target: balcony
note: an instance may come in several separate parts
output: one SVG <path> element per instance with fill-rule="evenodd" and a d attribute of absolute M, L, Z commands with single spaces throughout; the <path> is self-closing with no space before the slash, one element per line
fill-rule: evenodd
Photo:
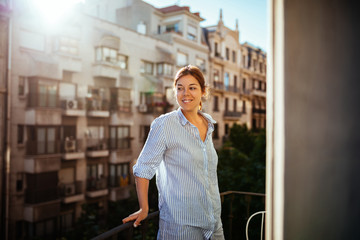
<path fill-rule="evenodd" d="M 216 90 L 226 91 L 225 90 L 224 83 L 219 81 L 214 81 L 213 83 L 215 91 Z"/>
<path fill-rule="evenodd" d="M 113 176 L 109 178 L 110 191 L 110 195 L 109 197 L 110 201 L 114 201 L 115 202 L 121 200 L 126 199 L 130 197 L 130 191 L 132 187 L 132 186 L 129 185 L 129 177 L 127 174 L 126 176 L 122 177 L 124 176 L 117 177 L 119 176 Z"/>
<path fill-rule="evenodd" d="M 115 112 L 124 113 L 132 113 L 132 101 L 128 101 L 118 100 L 118 102 L 112 103 L 110 107 L 111 111 Z"/>
<path fill-rule="evenodd" d="M 157 114 L 162 114 L 168 112 L 168 109 L 172 108 L 173 105 L 166 101 L 162 102 L 157 102 L 146 104 L 140 104 L 138 107 L 138 109 L 140 113 L 152 114 L 159 115 Z"/>
<path fill-rule="evenodd" d="M 109 152 L 108 148 L 107 139 L 95 139 L 89 138 L 91 139 L 87 139 L 87 145 L 86 156 L 91 157 L 105 157 L 109 156 Z"/>
<path fill-rule="evenodd" d="M 238 120 L 238 117 L 239 119 L 242 115 L 242 112 L 226 111 L 225 110 L 223 117 L 229 119 Z"/>
<path fill-rule="evenodd" d="M 86 116 L 85 105 L 84 99 L 78 98 L 76 99 L 71 99 L 61 100 L 61 106 L 63 110 L 62 113 L 65 116 L 75 116 L 73 117 L 80 116 Z"/>
<path fill-rule="evenodd" d="M 260 97 L 266 98 L 266 91 L 255 89 L 253 89 L 252 92 L 252 94 Z"/>
<path fill-rule="evenodd" d="M 28 98 L 28 102 L 27 108 L 25 112 L 25 123 L 28 125 L 61 125 L 61 117 L 62 111 L 56 95 L 44 94 L 39 94 L 29 93 Z"/>
<path fill-rule="evenodd" d="M 47 202 L 60 199 L 59 198 L 59 193 L 57 187 L 53 187 L 55 188 L 41 189 L 27 189 L 25 195 L 25 203 L 28 204 L 35 204 Z"/>
<path fill-rule="evenodd" d="M 60 149 L 61 141 L 57 140 L 55 141 L 27 141 L 26 146 L 26 154 L 29 155 L 49 155 L 60 154 Z"/>
<path fill-rule="evenodd" d="M 40 204 L 29 205 L 25 205 L 24 208 L 24 220 L 30 222 L 37 222 L 51 218 L 54 218 L 59 216 L 60 212 L 60 200 L 54 200 L 56 201 L 52 201 Z"/>
<path fill-rule="evenodd" d="M 70 160 L 81 159 L 85 157 L 85 154 L 82 148 L 83 144 L 83 140 L 77 139 L 77 140 L 69 138 L 63 141 L 62 142 L 61 150 L 62 154 L 62 159 L 65 160 Z"/>
<path fill-rule="evenodd" d="M 261 109 L 253 108 L 252 111 L 252 113 L 265 114 L 266 114 L 266 109 Z"/>
<path fill-rule="evenodd" d="M 62 199 L 62 202 L 66 204 L 71 203 L 82 201 L 84 200 L 83 185 L 83 181 L 75 181 L 77 182 L 66 184 L 62 184 L 60 187 L 60 191 Z"/>
<path fill-rule="evenodd" d="M 95 99 L 87 98 L 86 103 L 87 101 L 87 115 L 90 117 L 105 117 L 105 118 L 110 116 L 109 107 L 109 101 L 105 99 Z"/>
<path fill-rule="evenodd" d="M 242 89 L 241 94 L 246 97 L 250 97 L 252 91 L 249 89 Z"/>
<path fill-rule="evenodd" d="M 107 183 L 107 179 L 106 178 L 102 178 L 94 179 L 96 178 L 92 178 L 87 180 L 87 186 L 86 191 L 87 189 L 86 195 L 87 197 L 94 198 L 108 195 Z"/>
<path fill-rule="evenodd" d="M 255 218 L 249 227 L 246 220 L 254 216 L 250 214 L 260 211 L 265 208 L 265 194 L 259 193 L 232 191 L 228 191 L 220 194 L 221 195 L 222 209 L 222 220 L 225 239 L 243 239 L 247 234 L 249 229 L 249 239 L 259 239 L 263 232 L 262 224 L 257 224 L 255 220 L 260 220 Z M 118 239 L 151 239 L 155 239 L 158 228 L 159 211 L 151 212 L 138 228 L 133 228 L 133 222 L 122 224 L 95 237 L 91 240 Z M 246 228 L 250 227 L 250 229 Z"/>
<path fill-rule="evenodd" d="M 96 77 L 101 77 L 106 78 L 117 79 L 119 76 L 120 68 L 121 70 L 120 66 L 110 62 L 102 61 L 103 62 L 98 62 L 95 64 L 94 65 L 92 69 L 93 69 L 93 76 Z"/>
<path fill-rule="evenodd" d="M 238 93 L 240 93 L 240 89 L 236 86 L 225 86 L 225 90 L 229 92 Z"/>

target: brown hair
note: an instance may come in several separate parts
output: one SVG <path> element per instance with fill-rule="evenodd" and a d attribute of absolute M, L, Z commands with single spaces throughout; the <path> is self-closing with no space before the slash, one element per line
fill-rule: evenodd
<path fill-rule="evenodd" d="M 208 92 L 208 88 L 205 82 L 205 79 L 203 74 L 199 68 L 195 66 L 191 65 L 187 65 L 187 66 L 181 68 L 176 74 L 174 80 L 174 89 L 176 89 L 176 85 L 179 79 L 184 76 L 189 75 L 193 76 L 199 83 L 201 88 L 202 94 L 203 92 L 205 97 L 206 97 Z M 200 109 L 201 111 L 202 107 L 202 102 L 200 102 L 199 110 Z"/>

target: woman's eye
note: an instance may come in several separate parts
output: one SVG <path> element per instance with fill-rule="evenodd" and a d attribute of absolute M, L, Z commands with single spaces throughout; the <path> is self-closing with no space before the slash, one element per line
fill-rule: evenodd
<path fill-rule="evenodd" d="M 195 90 L 197 88 L 193 87 L 190 87 L 190 90 Z"/>
<path fill-rule="evenodd" d="M 178 87 L 177 90 L 180 91 L 183 89 L 180 87 Z"/>

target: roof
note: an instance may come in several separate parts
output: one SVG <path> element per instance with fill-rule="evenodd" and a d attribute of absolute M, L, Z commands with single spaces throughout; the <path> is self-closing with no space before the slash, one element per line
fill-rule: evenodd
<path fill-rule="evenodd" d="M 190 7 L 186 6 L 181 7 L 177 5 L 174 5 L 170 6 L 162 8 L 158 8 L 156 9 L 165 14 L 168 13 L 183 11 L 186 11 L 190 13 L 191 14 L 193 14 L 200 18 L 200 13 L 198 12 L 193 12 L 195 13 L 190 12 Z"/>

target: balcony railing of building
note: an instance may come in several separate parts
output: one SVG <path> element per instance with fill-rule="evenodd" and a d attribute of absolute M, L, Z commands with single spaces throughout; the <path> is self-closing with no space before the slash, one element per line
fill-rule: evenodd
<path fill-rule="evenodd" d="M 246 233 L 245 234 L 247 220 L 249 219 L 251 213 L 256 212 L 265 208 L 265 194 L 257 193 L 234 191 L 228 191 L 220 194 L 222 203 L 222 219 L 225 237 L 225 239 L 245 239 Z M 93 238 L 92 240 L 117 239 L 124 239 L 128 240 L 137 238 L 145 239 L 150 236 L 156 238 L 158 226 L 159 211 L 151 212 L 146 219 L 142 221 L 141 225 L 137 228 L 133 228 L 133 222 L 122 224 Z M 262 230 L 257 229 L 252 229 L 251 239 L 259 239 L 255 237 L 260 235 Z M 235 222 L 236 228 L 232 228 Z M 254 225 L 255 227 L 261 225 Z"/>
<path fill-rule="evenodd" d="M 61 104 L 61 107 L 65 110 L 85 110 L 85 99 L 83 98 L 75 98 L 73 99 L 62 99 L 60 100 Z"/>
<path fill-rule="evenodd" d="M 87 191 L 93 191 L 102 190 L 107 188 L 107 178 L 103 177 L 101 178 L 88 178 L 87 181 L 87 185 L 86 187 Z"/>
<path fill-rule="evenodd" d="M 109 149 L 112 150 L 122 150 L 131 149 L 131 137 L 127 137 L 123 138 L 110 138 L 109 141 Z"/>
<path fill-rule="evenodd" d="M 132 101 L 120 101 L 122 102 L 111 103 L 110 108 L 110 110 L 116 112 L 131 113 Z"/>
<path fill-rule="evenodd" d="M 28 96 L 27 107 L 31 107 L 50 108 L 60 108 L 60 102 L 57 94 L 53 93 L 55 94 L 46 93 L 48 94 L 40 93 L 29 93 Z"/>
<path fill-rule="evenodd" d="M 87 146 L 86 150 L 89 151 L 93 151 L 108 150 L 108 139 L 100 139 L 94 138 L 90 138 L 86 140 Z"/>
<path fill-rule="evenodd" d="M 105 99 L 99 99 L 87 98 L 86 100 L 87 106 L 87 110 L 90 111 L 109 111 L 110 107 L 109 102 L 109 100 Z"/>
<path fill-rule="evenodd" d="M 29 155 L 39 155 L 54 154 L 58 154 L 60 153 L 61 141 L 59 140 L 55 140 L 57 141 L 27 141 L 26 146 L 26 154 Z"/>
<path fill-rule="evenodd" d="M 242 113 L 242 112 L 229 111 L 225 111 L 224 113 L 224 117 L 238 118 L 241 117 Z"/>
<path fill-rule="evenodd" d="M 172 106 L 169 102 L 165 101 L 163 102 L 157 102 L 144 104 L 140 104 L 138 107 L 139 112 L 143 113 L 158 114 L 166 113 L 168 111 L 166 110 L 172 107 Z"/>
<path fill-rule="evenodd" d="M 266 114 L 266 109 L 261 109 L 253 108 L 252 111 L 252 113 Z"/>

